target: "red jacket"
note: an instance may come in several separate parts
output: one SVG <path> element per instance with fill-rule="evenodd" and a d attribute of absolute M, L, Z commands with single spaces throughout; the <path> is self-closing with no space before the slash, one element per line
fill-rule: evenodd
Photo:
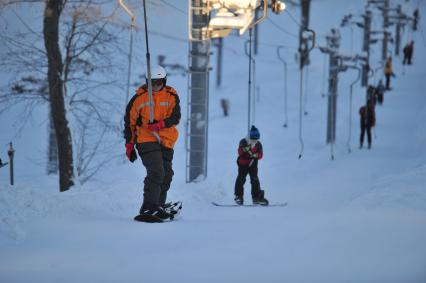
<path fill-rule="evenodd" d="M 250 163 L 254 160 L 258 160 L 262 159 L 263 155 L 263 150 L 262 145 L 260 141 L 256 141 L 256 143 L 252 145 L 249 144 L 248 140 L 245 138 L 240 141 L 238 151 L 238 156 L 239 154 L 237 161 L 238 165 L 245 166 L 250 165 Z"/>

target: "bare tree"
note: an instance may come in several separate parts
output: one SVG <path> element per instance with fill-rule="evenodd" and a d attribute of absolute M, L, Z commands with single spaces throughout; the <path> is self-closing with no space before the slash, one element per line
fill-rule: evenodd
<path fill-rule="evenodd" d="M 115 88 L 120 92 L 122 84 L 117 78 L 117 74 L 120 69 L 118 62 L 114 62 L 117 54 L 124 54 L 122 48 L 116 35 L 106 28 L 114 21 L 113 14 L 109 16 L 103 16 L 98 5 L 81 4 L 70 7 L 67 12 L 67 20 L 64 24 L 65 34 L 64 40 L 65 62 L 64 80 L 71 113 L 75 122 L 73 130 L 78 133 L 78 138 L 74 142 L 76 149 L 76 172 L 83 183 L 92 177 L 107 162 L 113 159 L 111 147 L 117 144 L 116 134 L 120 128 L 114 119 L 117 115 L 121 115 L 122 108 L 120 104 L 114 103 L 114 97 L 108 94 Z M 126 60 L 121 60 L 121 65 Z"/>
<path fill-rule="evenodd" d="M 85 182 L 97 172 L 108 161 L 114 159 L 111 155 L 111 146 L 116 144 L 119 126 L 112 122 L 122 110 L 121 105 L 117 105 L 116 101 L 123 102 L 113 94 L 121 90 L 117 74 L 122 70 L 124 60 L 117 58 L 117 54 L 124 54 L 114 29 L 122 27 L 110 25 L 114 20 L 112 16 L 103 16 L 99 5 L 94 5 L 91 1 L 83 3 L 79 1 L 73 3 L 69 2 L 65 10 L 64 6 L 66 1 L 46 1 L 43 30 L 45 50 L 40 47 L 36 38 L 41 34 L 27 25 L 25 34 L 9 36 L 0 33 L 0 39 L 7 42 L 6 54 L 0 54 L 0 65 L 10 70 L 26 70 L 12 80 L 5 91 L 0 94 L 0 114 L 18 103 L 23 103 L 32 110 L 37 105 L 48 102 L 50 106 L 56 140 L 57 140 L 61 192 L 68 189 L 73 185 L 75 172 L 81 182 Z M 55 149 L 49 148 L 49 159 L 53 162 L 55 158 Z M 55 140 L 50 138 L 48 143 L 54 146 Z M 24 26 L 25 21 L 19 19 Z"/>
<path fill-rule="evenodd" d="M 62 76 L 64 71 L 64 67 L 61 53 L 59 45 L 59 20 L 63 9 L 64 1 L 60 0 L 47 0 L 45 8 L 44 17 L 43 33 L 48 62 L 49 102 L 50 100 L 51 113 L 56 135 L 56 139 L 58 144 L 59 174 L 60 191 L 66 191 L 74 184 L 73 177 L 74 179 L 73 151 L 71 133 L 66 115 L 63 83 Z"/>
<path fill-rule="evenodd" d="M 47 163 L 47 174 L 49 175 L 58 173 L 59 166 L 58 161 L 58 148 L 55 129 L 52 115 L 49 115 L 48 136 L 48 142 Z"/>

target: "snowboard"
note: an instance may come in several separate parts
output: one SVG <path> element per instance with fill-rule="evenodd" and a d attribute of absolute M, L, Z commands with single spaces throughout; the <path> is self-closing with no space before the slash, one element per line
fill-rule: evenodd
<path fill-rule="evenodd" d="M 168 222 L 172 220 L 173 220 L 173 216 L 168 220 L 163 220 L 158 217 L 154 216 L 155 215 L 140 214 L 136 216 L 135 215 L 134 220 L 139 222 L 154 223 L 159 223 Z"/>
<path fill-rule="evenodd" d="M 213 202 L 211 203 L 215 206 L 222 207 L 284 207 L 288 205 L 288 203 L 287 202 L 281 203 L 273 203 L 268 205 L 252 204 L 245 204 L 241 205 L 235 204 L 224 204 Z"/>
<path fill-rule="evenodd" d="M 183 205 L 181 201 L 178 201 L 174 202 L 170 202 L 166 203 L 163 207 L 164 208 L 166 212 L 173 214 L 175 216 L 176 216 L 181 212 Z"/>
<path fill-rule="evenodd" d="M 166 207 L 165 209 L 167 212 L 172 214 L 172 216 L 170 219 L 164 220 L 154 215 L 140 214 L 134 217 L 134 220 L 139 222 L 156 223 L 168 222 L 174 220 L 179 214 L 182 208 L 182 202 L 180 201 L 175 201 L 177 202 L 172 202 L 166 203 Z"/>

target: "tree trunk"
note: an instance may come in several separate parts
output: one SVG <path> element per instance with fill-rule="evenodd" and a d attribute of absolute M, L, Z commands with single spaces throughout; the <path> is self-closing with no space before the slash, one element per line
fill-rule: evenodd
<path fill-rule="evenodd" d="M 47 169 L 47 173 L 48 175 L 53 174 L 57 174 L 58 172 L 58 147 L 56 137 L 56 133 L 51 112 L 50 110 L 49 114 L 48 145 L 48 156 Z"/>
<path fill-rule="evenodd" d="M 44 18 L 43 32 L 46 51 L 47 51 L 48 65 L 49 96 L 52 115 L 58 146 L 59 172 L 60 192 L 68 190 L 73 184 L 73 159 L 71 133 L 67 123 L 65 107 L 63 85 L 61 78 L 63 70 L 62 58 L 58 42 L 59 38 L 59 19 L 64 4 L 64 0 L 46 0 L 46 4 Z"/>

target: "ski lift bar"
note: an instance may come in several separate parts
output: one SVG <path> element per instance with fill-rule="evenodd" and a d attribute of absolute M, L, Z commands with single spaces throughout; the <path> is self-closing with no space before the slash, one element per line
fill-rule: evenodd
<path fill-rule="evenodd" d="M 10 147 L 8 151 L 9 160 L 10 166 L 10 185 L 13 186 L 14 184 L 14 165 L 13 160 L 15 151 L 13 147 L 12 143 L 11 141 L 9 145 Z"/>
<path fill-rule="evenodd" d="M 135 16 L 131 10 L 124 4 L 124 0 L 118 0 L 119 5 L 125 10 L 127 14 L 131 17 L 132 23 L 133 24 L 135 20 Z"/>
<path fill-rule="evenodd" d="M 285 59 L 281 57 L 280 50 L 286 48 L 283 46 L 277 46 L 277 55 L 280 61 L 283 63 L 284 67 L 284 111 L 285 121 L 283 127 L 287 128 L 288 123 L 287 106 L 287 98 L 288 94 L 287 87 L 287 63 Z"/>
<path fill-rule="evenodd" d="M 133 45 L 133 31 L 135 27 L 136 18 L 132 11 L 124 4 L 123 0 L 118 0 L 119 5 L 120 5 L 131 18 L 130 31 L 130 40 L 129 49 L 128 62 L 127 79 L 126 98 L 125 96 L 124 108 L 127 105 L 130 93 L 130 80 L 132 69 L 132 65 Z"/>

